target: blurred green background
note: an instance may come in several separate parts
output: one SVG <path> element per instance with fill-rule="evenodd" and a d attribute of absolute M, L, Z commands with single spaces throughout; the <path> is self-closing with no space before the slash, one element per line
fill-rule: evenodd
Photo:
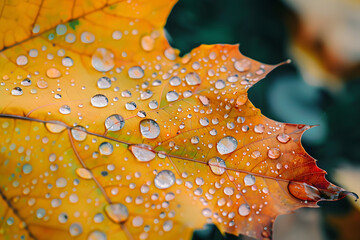
<path fill-rule="evenodd" d="M 166 26 L 169 41 L 172 46 L 179 49 L 182 56 L 201 44 L 230 43 L 240 43 L 240 50 L 244 55 L 265 63 L 275 64 L 290 58 L 294 63 L 278 68 L 250 90 L 249 96 L 254 105 L 259 108 L 265 116 L 282 122 L 311 124 L 320 126 L 307 131 L 303 138 L 303 144 L 308 153 L 318 160 L 318 165 L 329 173 L 327 179 L 348 188 L 352 184 L 360 185 L 359 171 L 360 155 L 360 111 L 360 2 L 356 0 L 256 0 L 180 0 L 171 13 Z M 293 214 L 278 218 L 275 224 L 274 240 L 295 240 L 300 239 L 325 240 L 360 239 L 360 215 L 351 197 L 337 202 L 322 202 L 319 209 L 302 209 Z M 194 233 L 193 240 L 238 239 L 250 239 L 245 237 L 228 235 L 223 236 L 214 226 L 210 225 Z M 351 176 L 346 172 L 350 169 L 354 173 L 349 180 L 341 176 Z M 357 189 L 347 189 L 352 192 Z"/>

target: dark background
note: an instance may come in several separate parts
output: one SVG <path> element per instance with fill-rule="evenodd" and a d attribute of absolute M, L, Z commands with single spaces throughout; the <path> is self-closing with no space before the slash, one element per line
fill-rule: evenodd
<path fill-rule="evenodd" d="M 335 171 L 347 167 L 355 168 L 359 166 L 360 152 L 360 116 L 359 112 L 360 100 L 360 78 L 356 68 L 358 62 L 344 63 L 339 71 L 334 72 L 340 82 L 334 85 L 324 77 L 325 84 L 318 86 L 310 85 L 304 81 L 303 75 L 299 68 L 301 61 L 280 67 L 272 72 L 268 76 L 249 91 L 249 96 L 254 105 L 261 110 L 264 115 L 278 121 L 293 123 L 302 123 L 320 126 L 307 131 L 302 142 L 308 153 L 318 160 L 318 165 L 329 173 L 328 180 L 336 183 Z M 243 54 L 264 63 L 275 64 L 290 58 L 296 60 L 296 54 L 291 54 L 291 49 L 297 41 L 302 41 L 299 33 L 303 27 L 301 21 L 301 13 L 290 7 L 285 1 L 255 0 L 180 0 L 171 13 L 166 26 L 169 41 L 172 46 L 179 49 L 182 56 L 201 44 L 230 43 L 240 43 L 240 49 Z M 306 209 L 298 211 L 295 214 L 279 218 L 275 225 L 275 240 L 305 239 L 322 240 L 329 240 L 350 239 L 344 236 L 344 232 L 353 232 L 354 239 L 360 239 L 359 232 L 360 221 L 349 218 L 352 214 L 356 213 L 352 197 L 336 202 L 320 202 L 321 209 Z M 215 227 L 210 225 L 203 230 L 194 233 L 193 240 L 206 239 L 210 240 L 221 239 L 249 239 L 230 235 L 223 236 Z M 318 52 L 323 53 L 324 39 L 315 39 L 309 45 L 309 51 L 313 51 L 315 56 Z M 344 227 L 338 224 L 332 219 L 338 219 L 351 222 Z M 325 62 L 330 60 L 323 55 L 318 55 L 318 59 Z M 334 71 L 333 65 L 329 64 L 327 72 Z M 360 31 L 356 23 L 353 31 Z M 325 6 L 321 11 L 327 11 Z"/>

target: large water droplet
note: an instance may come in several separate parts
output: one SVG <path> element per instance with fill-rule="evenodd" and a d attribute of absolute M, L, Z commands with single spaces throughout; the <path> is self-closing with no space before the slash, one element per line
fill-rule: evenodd
<path fill-rule="evenodd" d="M 32 171 L 32 165 L 30 164 L 24 164 L 22 168 L 23 173 L 26 174 L 30 174 Z"/>
<path fill-rule="evenodd" d="M 254 128 L 254 132 L 257 133 L 263 133 L 265 129 L 264 125 L 262 124 L 257 124 L 259 125 L 255 125 Z"/>
<path fill-rule="evenodd" d="M 209 165 L 212 172 L 217 175 L 221 175 L 225 172 L 226 168 L 226 164 L 224 160 L 218 157 L 214 157 L 208 160 L 208 165 Z"/>
<path fill-rule="evenodd" d="M 11 94 L 14 96 L 19 96 L 23 94 L 23 91 L 20 87 L 16 87 L 12 89 Z"/>
<path fill-rule="evenodd" d="M 114 203 L 110 204 L 105 207 L 105 212 L 107 215 L 113 222 L 118 223 L 122 223 L 126 221 L 128 219 L 129 215 L 128 208 L 124 205 L 120 203 Z"/>
<path fill-rule="evenodd" d="M 49 131 L 53 133 L 59 133 L 65 130 L 66 129 L 66 125 L 64 123 L 57 121 L 52 121 L 54 122 L 49 122 L 45 123 L 45 125 L 48 130 Z"/>
<path fill-rule="evenodd" d="M 31 86 L 32 82 L 29 78 L 25 78 L 25 79 L 21 81 L 21 85 L 24 86 Z"/>
<path fill-rule="evenodd" d="M 97 84 L 98 88 L 103 89 L 107 89 L 111 87 L 112 83 L 110 78 L 106 77 L 102 77 L 98 79 Z"/>
<path fill-rule="evenodd" d="M 223 138 L 217 143 L 217 148 L 218 152 L 222 155 L 231 153 L 232 152 L 237 148 L 238 144 L 237 140 L 233 137 L 231 136 L 227 136 Z"/>
<path fill-rule="evenodd" d="M 70 106 L 66 105 L 64 105 L 60 107 L 59 110 L 60 113 L 66 115 L 71 113 L 71 109 Z"/>
<path fill-rule="evenodd" d="M 149 108 L 152 109 L 156 109 L 158 106 L 158 102 L 155 100 L 151 100 L 149 103 Z"/>
<path fill-rule="evenodd" d="M 107 235 L 105 233 L 98 230 L 94 230 L 96 231 L 91 232 L 88 237 L 87 240 L 107 240 Z"/>
<path fill-rule="evenodd" d="M 188 85 L 192 86 L 195 85 L 199 85 L 201 83 L 201 79 L 199 75 L 198 74 L 194 72 L 192 72 L 188 73 L 185 77 L 185 79 Z"/>
<path fill-rule="evenodd" d="M 86 139 L 87 135 L 86 129 L 84 127 L 80 126 L 76 126 L 71 129 L 71 134 L 74 139 L 78 141 L 84 141 Z"/>
<path fill-rule="evenodd" d="M 105 126 L 108 131 L 118 131 L 124 127 L 125 121 L 123 117 L 117 114 L 116 114 L 109 116 L 105 121 Z"/>
<path fill-rule="evenodd" d="M 290 141 L 291 139 L 292 138 L 288 135 L 284 133 L 280 133 L 282 134 L 277 135 L 277 140 L 280 142 L 285 144 L 286 143 Z"/>
<path fill-rule="evenodd" d="M 155 186 L 159 189 L 166 189 L 172 186 L 175 182 L 175 176 L 173 172 L 169 170 L 162 170 L 155 176 L 154 181 Z"/>
<path fill-rule="evenodd" d="M 113 52 L 105 48 L 98 48 L 92 56 L 92 60 L 91 63 L 95 70 L 102 72 L 106 72 L 112 69 L 115 65 Z"/>
<path fill-rule="evenodd" d="M 179 94 L 175 91 L 170 91 L 166 94 L 166 98 L 168 102 L 172 102 L 178 100 L 179 98 Z"/>
<path fill-rule="evenodd" d="M 92 179 L 92 174 L 88 169 L 84 168 L 77 168 L 76 170 L 76 174 L 80 177 L 84 179 Z"/>
<path fill-rule="evenodd" d="M 55 79 L 61 77 L 62 74 L 61 73 L 58 69 L 54 68 L 49 68 L 46 72 L 47 77 L 53 79 Z"/>
<path fill-rule="evenodd" d="M 94 95 L 91 99 L 91 104 L 95 107 L 106 107 L 108 104 L 108 99 L 105 95 L 99 94 Z"/>
<path fill-rule="evenodd" d="M 298 199 L 306 201 L 317 201 L 321 199 L 320 191 L 316 188 L 310 185 L 303 182 L 298 182 L 290 181 L 290 183 L 288 185 L 288 189 L 292 196 L 293 196 Z"/>
<path fill-rule="evenodd" d="M 71 236 L 76 237 L 74 236 L 79 236 L 82 232 L 83 231 L 82 228 L 81 224 L 77 223 L 74 223 L 70 225 L 69 231 Z"/>
<path fill-rule="evenodd" d="M 134 66 L 130 68 L 129 67 L 128 74 L 131 79 L 141 79 L 144 75 L 144 70 L 139 66 Z"/>
<path fill-rule="evenodd" d="M 25 55 L 21 55 L 17 57 L 16 62 L 17 65 L 22 66 L 26 65 L 28 63 L 28 59 Z"/>
<path fill-rule="evenodd" d="M 254 176 L 250 174 L 249 174 L 245 176 L 244 179 L 245 186 L 250 186 L 254 185 L 256 180 Z"/>
<path fill-rule="evenodd" d="M 62 60 L 62 62 L 63 66 L 68 67 L 74 66 L 73 65 L 73 60 L 69 57 L 64 57 Z"/>
<path fill-rule="evenodd" d="M 220 90 L 221 89 L 225 88 L 226 84 L 225 81 L 224 81 L 220 79 L 221 80 L 216 81 L 215 84 L 215 88 Z"/>
<path fill-rule="evenodd" d="M 165 232 L 169 232 L 173 227 L 173 221 L 169 220 L 168 220 L 164 222 L 163 225 L 163 229 Z"/>
<path fill-rule="evenodd" d="M 267 153 L 268 157 L 272 159 L 276 159 L 280 157 L 281 154 L 280 149 L 276 148 L 270 148 Z"/>
<path fill-rule="evenodd" d="M 142 92 L 140 96 L 141 101 L 142 100 L 146 100 L 152 97 L 153 95 L 152 91 L 150 90 L 146 90 Z"/>
<path fill-rule="evenodd" d="M 127 110 L 132 111 L 136 109 L 137 107 L 136 103 L 132 101 L 131 102 L 127 102 L 125 105 L 125 107 Z"/>
<path fill-rule="evenodd" d="M 241 106 L 245 104 L 248 100 L 248 98 L 247 94 L 242 94 L 238 96 L 236 100 L 236 104 L 237 106 Z"/>
<path fill-rule="evenodd" d="M 173 86 L 179 86 L 181 83 L 181 79 L 177 76 L 172 77 L 169 81 L 170 85 Z"/>
<path fill-rule="evenodd" d="M 143 137 L 149 139 L 153 139 L 157 138 L 160 134 L 160 128 L 156 121 L 155 121 L 151 119 L 145 119 L 140 122 L 140 131 Z"/>
<path fill-rule="evenodd" d="M 100 144 L 99 147 L 99 152 L 103 155 L 111 155 L 114 149 L 113 150 L 113 145 L 111 143 L 107 142 L 104 142 Z"/>
<path fill-rule="evenodd" d="M 242 216 L 246 216 L 249 215 L 250 211 L 250 206 L 247 204 L 241 204 L 238 209 L 238 213 Z"/>
<path fill-rule="evenodd" d="M 246 59 L 243 59 L 236 61 L 234 64 L 235 69 L 240 72 L 244 72 L 250 70 L 251 66 L 251 64 L 250 60 Z"/>
<path fill-rule="evenodd" d="M 150 51 L 154 49 L 155 41 L 151 36 L 147 35 L 141 38 L 141 47 L 146 51 Z"/>
<path fill-rule="evenodd" d="M 129 148 L 137 160 L 141 162 L 146 162 L 150 161 L 155 158 L 156 155 L 154 151 L 151 146 L 144 144 L 136 144 L 138 145 L 133 145 L 129 146 Z"/>

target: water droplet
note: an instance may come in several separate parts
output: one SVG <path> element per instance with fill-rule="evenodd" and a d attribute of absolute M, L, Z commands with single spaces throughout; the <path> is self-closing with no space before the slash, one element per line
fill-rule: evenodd
<path fill-rule="evenodd" d="M 32 165 L 30 164 L 24 164 L 22 168 L 23 173 L 26 174 L 30 174 L 32 171 Z"/>
<path fill-rule="evenodd" d="M 233 137 L 231 136 L 227 136 L 223 138 L 217 143 L 217 148 L 218 152 L 222 155 L 231 153 L 232 152 L 237 148 L 238 144 L 237 140 Z"/>
<path fill-rule="evenodd" d="M 65 130 L 66 129 L 66 125 L 64 123 L 57 121 L 53 121 L 55 122 L 49 122 L 45 123 L 45 125 L 48 130 L 49 131 L 53 133 L 59 133 Z"/>
<path fill-rule="evenodd" d="M 149 103 L 149 107 L 150 109 L 154 109 L 158 108 L 158 102 L 155 100 L 151 100 Z"/>
<path fill-rule="evenodd" d="M 201 95 L 200 94 L 199 99 L 204 106 L 209 106 L 210 104 L 210 100 L 208 99 L 209 98 L 203 95 Z"/>
<path fill-rule="evenodd" d="M 97 84 L 98 88 L 103 89 L 107 89 L 111 87 L 112 83 L 110 78 L 106 77 L 102 77 L 98 79 Z"/>
<path fill-rule="evenodd" d="M 80 37 L 81 42 L 88 44 L 93 42 L 95 41 L 95 37 L 94 34 L 93 34 L 89 32 L 83 32 Z"/>
<path fill-rule="evenodd" d="M 226 168 L 226 164 L 224 160 L 218 157 L 214 157 L 208 160 L 208 165 L 209 165 L 212 172 L 217 175 L 221 175 L 225 172 Z"/>
<path fill-rule="evenodd" d="M 133 102 L 128 102 L 125 104 L 125 108 L 130 111 L 132 111 L 136 109 L 137 107 L 136 103 L 132 101 Z"/>
<path fill-rule="evenodd" d="M 245 176 L 244 179 L 245 186 L 250 186 L 254 185 L 256 180 L 254 176 L 250 174 L 249 174 Z"/>
<path fill-rule="evenodd" d="M 21 81 L 21 85 L 24 86 L 31 86 L 32 82 L 29 78 L 25 78 L 25 79 Z"/>
<path fill-rule="evenodd" d="M 117 131 L 121 130 L 124 126 L 125 125 L 125 121 L 123 117 L 117 114 L 116 114 L 109 116 L 105 121 L 105 126 L 108 131 Z"/>
<path fill-rule="evenodd" d="M 169 81 L 170 85 L 173 86 L 179 86 L 181 83 L 181 79 L 179 77 L 176 76 L 172 77 Z"/>
<path fill-rule="evenodd" d="M 167 48 L 164 52 L 165 57 L 170 60 L 175 60 L 176 58 L 176 54 L 174 49 L 172 48 Z"/>
<path fill-rule="evenodd" d="M 321 199 L 320 191 L 317 188 L 307 184 L 303 182 L 298 182 L 290 181 L 290 183 L 288 185 L 288 189 L 292 196 L 293 196 L 298 199 L 306 201 L 317 201 Z"/>
<path fill-rule="evenodd" d="M 105 233 L 98 230 L 94 230 L 96 231 L 91 232 L 88 237 L 87 240 L 107 240 L 107 235 Z"/>
<path fill-rule="evenodd" d="M 141 79 L 144 75 L 144 70 L 139 66 L 135 66 L 131 67 L 128 71 L 128 76 L 132 79 Z"/>
<path fill-rule="evenodd" d="M 215 83 L 215 88 L 220 90 L 221 89 L 225 88 L 226 84 L 225 81 L 224 81 L 220 79 L 221 80 L 217 80 Z"/>
<path fill-rule="evenodd" d="M 70 106 L 66 105 L 64 105 L 60 107 L 59 110 L 60 113 L 66 115 L 71 113 L 71 109 Z"/>
<path fill-rule="evenodd" d="M 113 52 L 105 48 L 98 48 L 92 56 L 92 60 L 91 62 L 94 69 L 101 72 L 105 72 L 109 71 L 114 68 L 115 65 L 114 56 Z"/>
<path fill-rule="evenodd" d="M 237 106 L 241 106 L 245 104 L 248 100 L 248 98 L 247 94 L 242 94 L 238 96 L 236 100 L 236 104 Z"/>
<path fill-rule="evenodd" d="M 16 60 L 16 64 L 20 66 L 24 66 L 24 65 L 28 64 L 28 59 L 25 55 L 22 55 L 18 56 Z"/>
<path fill-rule="evenodd" d="M 230 187 L 225 187 L 223 191 L 224 191 L 224 194 L 228 196 L 232 196 L 234 193 L 234 188 Z"/>
<path fill-rule="evenodd" d="M 257 124 L 259 125 L 255 125 L 254 128 L 254 132 L 257 133 L 263 133 L 265 129 L 264 125 L 262 124 Z"/>
<path fill-rule="evenodd" d="M 61 223 L 66 223 L 68 219 L 68 215 L 65 213 L 60 213 L 58 217 L 58 221 Z"/>
<path fill-rule="evenodd" d="M 282 134 L 277 135 L 277 139 L 280 143 L 284 143 L 284 144 L 290 141 L 291 139 L 292 138 L 288 135 L 284 133 L 280 133 Z"/>
<path fill-rule="evenodd" d="M 64 57 L 62 60 L 62 62 L 63 66 L 68 67 L 74 66 L 73 65 L 73 60 L 69 57 Z"/>
<path fill-rule="evenodd" d="M 238 76 L 236 75 L 231 75 L 233 76 L 229 76 L 227 79 L 228 82 L 233 83 L 238 81 Z"/>
<path fill-rule="evenodd" d="M 140 96 L 141 101 L 142 100 L 146 100 L 152 97 L 153 95 L 152 91 L 150 90 L 146 90 L 142 92 Z"/>
<path fill-rule="evenodd" d="M 142 162 L 146 162 L 150 161 L 155 158 L 156 155 L 154 151 L 151 146 L 144 144 L 136 144 L 138 145 L 133 145 L 129 146 L 129 148 L 132 153 L 138 161 Z"/>
<path fill-rule="evenodd" d="M 202 118 L 201 117 L 199 121 L 200 125 L 204 126 L 208 126 L 209 124 L 209 119 L 205 117 Z"/>
<path fill-rule="evenodd" d="M 141 47 L 146 51 L 150 51 L 154 49 L 155 44 L 155 40 L 150 36 L 146 35 L 141 38 Z"/>
<path fill-rule="evenodd" d="M 241 204 L 238 209 L 238 213 L 242 216 L 246 216 L 249 215 L 250 211 L 250 206 L 247 204 Z"/>
<path fill-rule="evenodd" d="M 268 157 L 272 159 L 276 159 L 280 157 L 281 154 L 280 149 L 276 148 L 270 148 L 267 153 Z"/>
<path fill-rule="evenodd" d="M 169 91 L 166 95 L 166 98 L 168 102 L 172 102 L 175 101 L 179 99 L 179 94 L 177 92 L 173 91 Z"/>
<path fill-rule="evenodd" d="M 195 136 L 191 138 L 191 143 L 194 144 L 198 144 L 200 140 L 198 136 Z"/>
<path fill-rule="evenodd" d="M 84 168 L 77 168 L 76 170 L 76 174 L 80 177 L 84 179 L 92 179 L 92 174 L 88 169 Z"/>
<path fill-rule="evenodd" d="M 57 179 L 56 182 L 56 187 L 61 188 L 62 188 L 66 187 L 67 183 L 67 180 L 65 178 L 61 177 Z"/>
<path fill-rule="evenodd" d="M 70 235 L 74 237 L 75 236 L 80 236 L 78 235 L 82 234 L 82 226 L 78 223 L 74 223 L 72 224 L 71 224 L 69 229 Z"/>
<path fill-rule="evenodd" d="M 56 30 L 56 34 L 60 36 L 65 34 L 67 31 L 67 26 L 63 24 L 59 24 L 58 26 L 57 24 Z"/>
<path fill-rule="evenodd" d="M 133 218 L 132 223 L 134 227 L 141 227 L 139 226 L 143 225 L 144 220 L 143 219 L 141 216 L 137 216 Z"/>
<path fill-rule="evenodd" d="M 251 66 L 251 61 L 247 59 L 243 59 L 236 61 L 234 64 L 235 69 L 240 72 L 244 72 L 250 70 Z"/>
<path fill-rule="evenodd" d="M 149 139 L 153 139 L 157 138 L 160 134 L 160 128 L 156 121 L 155 121 L 151 119 L 145 119 L 140 122 L 140 130 L 143 137 Z"/>
<path fill-rule="evenodd" d="M 105 207 L 105 212 L 107 215 L 113 222 L 118 223 L 122 223 L 126 221 L 128 219 L 129 215 L 128 208 L 124 205 L 120 203 L 114 203 L 110 204 Z"/>
<path fill-rule="evenodd" d="M 20 87 L 16 87 L 12 89 L 11 94 L 14 96 L 19 96 L 23 94 L 23 91 Z"/>
<path fill-rule="evenodd" d="M 117 30 L 112 33 L 112 38 L 115 40 L 120 40 L 122 37 L 122 33 L 119 31 Z"/>
<path fill-rule="evenodd" d="M 173 227 L 173 222 L 170 220 L 168 220 L 164 222 L 163 225 L 163 229 L 165 232 L 169 232 Z"/>
<path fill-rule="evenodd" d="M 36 217 L 39 219 L 43 218 L 46 214 L 46 210 L 42 208 L 38 208 L 40 209 L 37 209 L 36 213 Z"/>
<path fill-rule="evenodd" d="M 155 176 L 154 181 L 155 186 L 159 189 L 166 189 L 172 186 L 175 182 L 175 176 L 173 172 L 169 170 L 162 170 Z"/>
<path fill-rule="evenodd" d="M 211 217 L 212 213 L 212 211 L 208 208 L 206 208 L 202 210 L 202 212 L 203 216 L 207 217 Z"/>
<path fill-rule="evenodd" d="M 62 74 L 61 73 L 58 69 L 54 68 L 49 68 L 46 72 L 47 77 L 53 79 L 55 79 L 61 77 Z"/>
<path fill-rule="evenodd" d="M 108 98 L 104 95 L 101 94 L 97 94 L 95 95 L 91 98 L 91 102 L 92 106 L 101 108 L 102 107 L 106 107 L 108 104 Z"/>
<path fill-rule="evenodd" d="M 87 135 L 86 129 L 84 127 L 80 126 L 76 126 L 71 129 L 71 134 L 74 139 L 78 141 L 84 141 L 86 139 Z"/>
<path fill-rule="evenodd" d="M 111 143 L 107 142 L 104 142 L 100 144 L 99 147 L 99 152 L 103 155 L 111 155 L 113 151 L 113 145 Z"/>
<path fill-rule="evenodd" d="M 201 83 L 201 79 L 199 75 L 198 74 L 194 72 L 192 72 L 188 73 L 185 77 L 185 79 L 188 85 L 192 86 L 195 85 L 199 85 Z"/>

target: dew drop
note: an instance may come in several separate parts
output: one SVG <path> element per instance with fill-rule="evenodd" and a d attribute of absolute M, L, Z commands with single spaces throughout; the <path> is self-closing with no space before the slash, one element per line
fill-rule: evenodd
<path fill-rule="evenodd" d="M 176 76 L 172 77 L 169 81 L 170 85 L 173 86 L 179 86 L 181 83 L 181 79 L 179 77 Z"/>
<path fill-rule="evenodd" d="M 16 64 L 20 66 L 24 66 L 24 65 L 28 64 L 28 59 L 25 55 L 22 55 L 18 56 L 16 60 Z"/>
<path fill-rule="evenodd" d="M 104 48 L 98 48 L 92 56 L 92 60 L 91 62 L 94 69 L 101 72 L 105 72 L 109 71 L 114 68 L 115 65 L 114 56 L 113 52 L 108 49 Z"/>
<path fill-rule="evenodd" d="M 199 143 L 200 141 L 199 137 L 197 136 L 195 136 L 191 138 L 191 143 L 194 144 L 194 145 Z"/>
<path fill-rule="evenodd" d="M 11 94 L 14 96 L 19 96 L 23 94 L 23 90 L 19 87 L 16 87 L 11 90 Z"/>
<path fill-rule="evenodd" d="M 82 226 L 78 223 L 74 223 L 70 225 L 69 231 L 71 236 L 75 237 L 76 236 L 80 236 L 78 235 L 82 234 Z"/>
<path fill-rule="evenodd" d="M 30 174 L 32 171 L 32 165 L 30 164 L 24 164 L 22 168 L 23 173 L 26 174 Z"/>
<path fill-rule="evenodd" d="M 317 201 L 321 199 L 320 191 L 316 188 L 310 185 L 303 182 L 298 182 L 290 181 L 290 183 L 288 185 L 288 189 L 292 196 L 293 196 L 298 199 L 306 201 Z"/>
<path fill-rule="evenodd" d="M 149 139 L 153 139 L 157 138 L 160 134 L 160 128 L 156 121 L 155 121 L 151 119 L 145 119 L 140 122 L 140 131 L 143 137 Z"/>
<path fill-rule="evenodd" d="M 73 66 L 73 60 L 69 57 L 64 57 L 62 60 L 62 65 L 66 67 L 70 67 Z"/>
<path fill-rule="evenodd" d="M 172 186 L 175 182 L 175 176 L 173 172 L 169 170 L 162 170 L 155 176 L 154 181 L 155 186 L 159 189 L 166 189 Z"/>
<path fill-rule="evenodd" d="M 177 92 L 173 91 L 169 91 L 166 95 L 166 98 L 168 102 L 172 102 L 175 101 L 179 99 L 179 94 Z"/>
<path fill-rule="evenodd" d="M 236 104 L 237 106 L 241 106 L 245 104 L 248 100 L 248 98 L 247 94 L 242 94 L 238 96 L 236 100 Z"/>
<path fill-rule="evenodd" d="M 139 66 L 134 66 L 130 68 L 129 68 L 128 72 L 128 76 L 132 79 L 141 79 L 144 75 L 144 70 Z"/>
<path fill-rule="evenodd" d="M 251 61 L 247 59 L 243 59 L 236 61 L 234 64 L 235 69 L 240 72 L 244 72 L 250 70 L 251 66 Z"/>
<path fill-rule="evenodd" d="M 202 210 L 202 212 L 203 216 L 207 217 L 211 217 L 212 213 L 212 211 L 208 208 L 206 208 Z"/>
<path fill-rule="evenodd" d="M 142 92 L 140 96 L 141 101 L 142 100 L 146 100 L 152 97 L 153 95 L 152 91 L 150 90 L 146 90 Z"/>
<path fill-rule="evenodd" d="M 186 83 L 191 86 L 198 85 L 202 82 L 201 81 L 200 77 L 197 73 L 193 72 L 188 73 L 185 77 Z"/>
<path fill-rule="evenodd" d="M 57 121 L 53 121 L 55 122 L 49 122 L 45 123 L 45 125 L 48 130 L 49 131 L 53 133 L 59 133 L 65 130 L 66 129 L 66 125 L 64 123 Z"/>
<path fill-rule="evenodd" d="M 150 161 L 154 159 L 156 155 L 154 151 L 151 146 L 144 144 L 136 144 L 138 145 L 133 145 L 129 146 L 129 148 L 132 153 L 138 161 L 142 162 L 146 162 Z"/>
<path fill-rule="evenodd" d="M 140 227 L 143 223 L 144 221 L 142 217 L 141 216 L 137 216 L 133 218 L 132 223 L 134 227 Z"/>
<path fill-rule="evenodd" d="M 115 114 L 110 116 L 105 120 L 105 126 L 108 131 L 117 131 L 121 130 L 124 126 L 125 125 L 125 121 L 123 117 L 121 115 Z"/>
<path fill-rule="evenodd" d="M 105 212 L 107 215 L 113 222 L 118 223 L 122 223 L 126 221 L 128 219 L 129 215 L 128 208 L 124 205 L 120 203 L 114 203 L 110 204 L 105 207 Z"/>
<path fill-rule="evenodd" d="M 164 222 L 163 225 L 163 229 L 165 232 L 169 232 L 173 227 L 173 222 L 170 220 L 168 220 Z"/>
<path fill-rule="evenodd" d="M 31 86 L 32 82 L 29 78 L 25 78 L 25 79 L 21 81 L 21 85 L 24 86 Z"/>
<path fill-rule="evenodd" d="M 59 108 L 59 112 L 62 114 L 67 115 L 71 113 L 71 110 L 70 106 L 66 105 L 64 105 Z"/>
<path fill-rule="evenodd" d="M 104 142 L 100 144 L 99 147 L 99 152 L 103 155 L 110 155 L 112 154 L 114 149 L 113 150 L 113 145 L 111 143 L 107 142 Z"/>
<path fill-rule="evenodd" d="M 58 69 L 54 68 L 49 68 L 46 72 L 47 77 L 53 79 L 55 79 L 61 77 L 62 74 L 61 73 Z"/>
<path fill-rule="evenodd" d="M 214 157 L 208 160 L 208 164 L 212 172 L 217 175 L 221 175 L 225 172 L 226 168 L 226 164 L 224 160 L 218 157 Z"/>
<path fill-rule="evenodd" d="M 85 43 L 87 44 L 92 43 L 95 41 L 95 37 L 94 34 L 93 34 L 89 32 L 83 32 L 80 37 L 81 42 Z"/>
<path fill-rule="evenodd" d="M 91 232 L 88 237 L 87 240 L 107 240 L 107 235 L 105 233 L 98 230 L 94 230 L 96 231 Z"/>
<path fill-rule="evenodd" d="M 94 95 L 91 99 L 91 102 L 92 106 L 100 108 L 102 107 L 106 107 L 108 104 L 108 99 L 105 95 L 99 94 Z"/>
<path fill-rule="evenodd" d="M 115 40 L 120 40 L 122 37 L 122 33 L 119 31 L 117 30 L 112 33 L 112 38 Z"/>
<path fill-rule="evenodd" d="M 255 125 L 254 128 L 254 132 L 257 133 L 263 133 L 265 129 L 264 125 L 262 124 L 257 124 L 259 125 Z"/>
<path fill-rule="evenodd" d="M 226 84 L 225 81 L 224 81 L 220 79 L 221 80 L 217 80 L 215 83 L 215 88 L 220 90 L 221 89 L 225 88 Z"/>
<path fill-rule="evenodd" d="M 158 102 L 155 100 L 151 100 L 149 103 L 149 107 L 150 109 L 154 109 L 158 108 Z"/>
<path fill-rule="evenodd" d="M 218 152 L 222 155 L 231 153 L 232 152 L 236 149 L 238 145 L 237 141 L 234 137 L 230 136 L 227 136 L 223 138 L 217 143 L 217 148 Z"/>
<path fill-rule="evenodd" d="M 98 88 L 103 89 L 107 89 L 111 87 L 112 83 L 110 78 L 106 77 L 102 77 L 98 79 L 97 84 Z"/>
<path fill-rule="evenodd" d="M 242 216 L 246 216 L 249 215 L 250 211 L 250 206 L 247 204 L 241 204 L 238 209 L 238 213 Z"/>
<path fill-rule="evenodd" d="M 150 51 L 154 49 L 155 44 L 155 40 L 150 36 L 146 35 L 141 38 L 141 46 L 144 51 Z"/>
<path fill-rule="evenodd" d="M 127 102 L 125 105 L 125 107 L 127 110 L 132 111 L 136 109 L 137 107 L 136 103 L 132 101 L 131 102 Z"/>
<path fill-rule="evenodd" d="M 284 144 L 290 141 L 291 139 L 292 138 L 288 135 L 284 133 L 280 133 L 282 134 L 277 135 L 276 139 L 277 137 L 277 139 L 280 143 L 284 143 Z"/>
<path fill-rule="evenodd" d="M 84 127 L 80 126 L 76 126 L 71 129 L 71 134 L 73 138 L 77 141 L 84 141 L 86 139 L 87 135 L 86 129 Z"/>
<path fill-rule="evenodd" d="M 268 157 L 272 159 L 276 159 L 280 157 L 281 154 L 280 149 L 276 148 L 270 148 L 267 153 Z"/>
<path fill-rule="evenodd" d="M 92 174 L 88 169 L 84 168 L 78 168 L 76 169 L 76 173 L 80 178 L 87 179 L 92 179 Z"/>
<path fill-rule="evenodd" d="M 224 194 L 228 196 L 232 196 L 234 193 L 234 188 L 230 187 L 225 187 L 223 191 L 224 191 Z"/>
<path fill-rule="evenodd" d="M 244 179 L 245 186 L 250 186 L 254 185 L 256 180 L 254 176 L 250 174 L 249 174 L 245 176 Z"/>

